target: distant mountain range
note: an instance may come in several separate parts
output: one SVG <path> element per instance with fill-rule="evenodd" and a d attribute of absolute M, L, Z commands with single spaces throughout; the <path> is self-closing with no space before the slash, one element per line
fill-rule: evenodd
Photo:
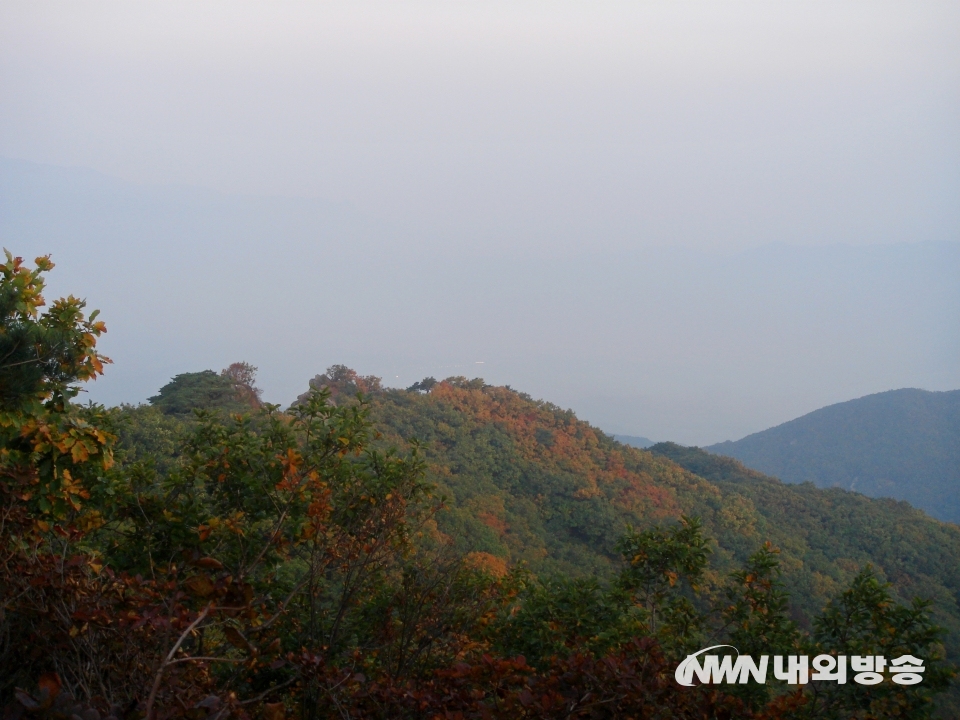
<path fill-rule="evenodd" d="M 619 435 L 615 434 L 611 437 L 624 444 L 643 449 L 648 448 L 655 444 L 655 442 L 645 437 L 641 436 Z"/>
<path fill-rule="evenodd" d="M 838 487 L 863 493 L 872 497 L 889 497 L 907 501 L 941 520 L 960 523 L 960 391 L 932 392 L 916 389 L 901 389 L 876 394 L 823 408 L 786 423 L 732 442 L 728 441 L 705 448 L 709 452 L 736 458 L 749 467 L 792 483 L 811 482 L 820 487 Z"/>

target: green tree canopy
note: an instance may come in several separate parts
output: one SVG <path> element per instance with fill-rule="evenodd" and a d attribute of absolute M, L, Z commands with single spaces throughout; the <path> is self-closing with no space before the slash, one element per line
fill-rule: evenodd
<path fill-rule="evenodd" d="M 35 269 L 30 270 L 22 259 L 5 250 L 6 262 L 0 265 L 0 411 L 15 411 L 26 402 L 52 399 L 56 401 L 75 396 L 78 390 L 74 383 L 91 379 L 102 373 L 104 364 L 110 361 L 95 350 L 96 338 L 106 331 L 104 323 L 96 321 L 98 310 L 86 318 L 83 312 L 85 302 L 72 296 L 59 299 L 44 314 L 39 311 L 46 304 L 42 294 L 44 287 L 43 273 L 55 267 L 48 256 L 37 258 Z"/>
<path fill-rule="evenodd" d="M 158 395 L 148 398 L 150 403 L 168 415 L 188 415 L 194 410 L 221 410 L 229 412 L 242 412 L 250 409 L 250 403 L 245 401 L 232 378 L 209 370 L 179 374 L 161 388 Z"/>

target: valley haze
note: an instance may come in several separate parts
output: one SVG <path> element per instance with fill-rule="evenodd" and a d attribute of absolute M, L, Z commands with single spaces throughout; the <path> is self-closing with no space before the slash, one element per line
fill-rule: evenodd
<path fill-rule="evenodd" d="M 143 401 L 176 373 L 220 368 L 240 358 L 258 366 L 266 400 L 286 405 L 304 390 L 308 379 L 336 361 L 382 377 L 387 386 L 406 387 L 425 377 L 468 376 L 509 385 L 577 411 L 578 415 L 609 431 L 699 445 L 740 437 L 839 401 L 902 386 L 948 391 L 960 385 L 960 243 L 947 240 L 862 246 L 798 246 L 776 243 L 738 251 L 685 248 L 604 248 L 546 255 L 523 252 L 418 249 L 415 234 L 367 215 L 348 204 L 303 198 L 232 195 L 190 187 L 135 184 L 90 171 L 0 158 L 0 237 L 13 252 L 29 257 L 50 252 L 58 266 L 50 277 L 51 294 L 73 292 L 101 311 L 110 331 L 101 344 L 116 365 L 89 389 L 91 399 L 111 404 Z"/>

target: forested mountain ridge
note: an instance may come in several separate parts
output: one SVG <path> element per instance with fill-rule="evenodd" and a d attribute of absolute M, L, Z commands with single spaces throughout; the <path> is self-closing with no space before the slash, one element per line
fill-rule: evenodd
<path fill-rule="evenodd" d="M 736 458 L 749 467 L 791 483 L 812 482 L 821 487 L 841 487 L 875 497 L 890 497 L 907 501 L 942 520 L 960 523 L 960 391 L 932 392 L 916 389 L 901 389 L 871 395 L 822 408 L 794 420 L 732 442 L 728 441 L 704 448 L 710 452 Z"/>
<path fill-rule="evenodd" d="M 921 596 L 935 600 L 935 619 L 949 631 L 951 654 L 960 655 L 960 528 L 934 519 L 904 502 L 872 498 L 837 488 L 822 489 L 809 484 L 792 485 L 747 468 L 736 460 L 664 442 L 645 450 L 622 444 L 565 410 L 506 387 L 491 386 L 478 379 L 452 378 L 439 382 L 429 378 L 407 390 L 383 389 L 378 378 L 361 376 L 342 366 L 335 366 L 309 383 L 315 388 L 325 387 L 336 403 L 353 404 L 361 390 L 382 447 L 401 446 L 416 440 L 427 463 L 427 478 L 444 500 L 444 508 L 436 517 L 437 530 L 461 553 L 473 553 L 498 572 L 522 562 L 539 575 L 609 576 L 619 562 L 615 544 L 627 528 L 674 522 L 682 516 L 699 516 L 715 546 L 707 581 L 716 585 L 768 540 L 779 548 L 785 584 L 791 595 L 793 617 L 804 627 L 868 563 L 890 581 L 901 600 Z M 138 448 L 145 442 L 130 435 L 131 429 L 156 424 L 149 407 L 127 409 L 128 414 L 142 413 L 125 431 Z M 191 393 L 200 374 L 179 376 L 170 385 Z"/>
<path fill-rule="evenodd" d="M 509 563 L 524 559 L 537 571 L 602 572 L 615 556 L 615 540 L 627 525 L 642 527 L 687 515 L 702 517 L 707 533 L 717 541 L 714 566 L 717 578 L 769 540 L 780 547 L 785 580 L 792 593 L 795 616 L 803 625 L 868 562 L 887 576 L 902 597 L 921 595 L 936 599 L 938 620 L 951 628 L 953 648 L 960 651 L 960 528 L 936 521 L 905 503 L 868 497 L 841 490 L 789 485 L 743 467 L 740 463 L 669 443 L 659 443 L 650 452 L 623 445 L 566 411 L 512 390 L 460 378 L 436 384 L 428 393 L 392 390 L 369 395 L 375 425 L 389 443 L 418 438 L 430 465 L 429 476 L 448 497 L 448 510 L 438 517 L 438 525 L 463 549 L 487 552 Z"/>

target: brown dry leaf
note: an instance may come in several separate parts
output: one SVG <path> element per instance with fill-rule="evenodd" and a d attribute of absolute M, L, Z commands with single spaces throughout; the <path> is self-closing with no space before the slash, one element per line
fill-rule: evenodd
<path fill-rule="evenodd" d="M 227 627 L 224 632 L 226 639 L 235 647 L 249 652 L 253 649 L 250 644 L 239 631 L 232 627 Z"/>
<path fill-rule="evenodd" d="M 204 557 L 197 560 L 195 564 L 206 569 L 217 570 L 222 570 L 224 566 L 221 562 L 211 557 Z"/>
<path fill-rule="evenodd" d="M 185 585 L 191 593 L 200 597 L 206 597 L 214 593 L 215 587 L 211 580 L 204 575 L 193 575 L 185 581 Z"/>
<path fill-rule="evenodd" d="M 276 703 L 264 703 L 262 715 L 263 720 L 284 720 L 285 716 L 285 705 L 281 702 Z"/>

